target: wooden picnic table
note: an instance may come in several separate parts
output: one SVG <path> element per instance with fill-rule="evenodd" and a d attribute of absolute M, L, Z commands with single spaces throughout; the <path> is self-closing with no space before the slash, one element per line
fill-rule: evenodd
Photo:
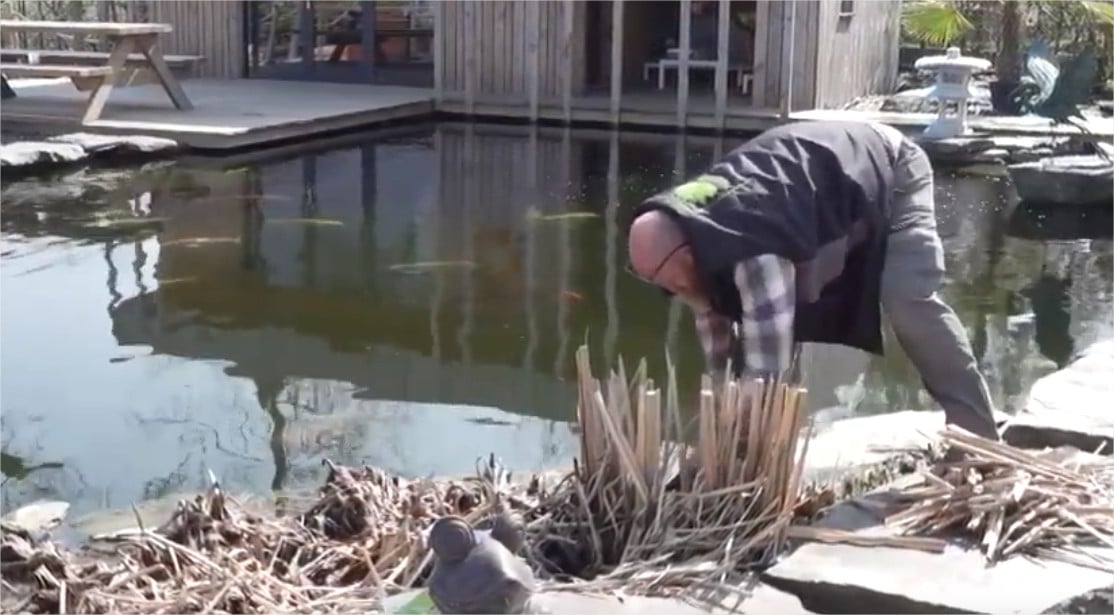
<path fill-rule="evenodd" d="M 133 52 L 141 54 L 178 110 L 192 110 L 193 106 L 177 79 L 168 66 L 158 44 L 159 36 L 173 31 L 172 25 L 159 23 L 34 21 L 0 19 L 0 31 L 61 33 L 79 35 L 103 35 L 110 47 L 104 66 L 57 64 L 36 64 L 0 63 L 0 73 L 5 98 L 15 95 L 7 83 L 7 75 L 44 76 L 69 77 L 79 90 L 92 89 L 82 117 L 83 124 L 99 118 L 118 77 L 123 73 L 126 63 L 136 59 Z"/>

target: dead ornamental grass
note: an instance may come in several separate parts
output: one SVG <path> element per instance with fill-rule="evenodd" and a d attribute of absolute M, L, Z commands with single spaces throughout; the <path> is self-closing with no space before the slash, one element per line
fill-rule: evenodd
<path fill-rule="evenodd" d="M 565 575 L 560 578 L 579 591 L 621 589 L 628 593 L 674 595 L 697 589 L 738 590 L 740 574 L 776 554 L 794 514 L 804 457 L 804 390 L 779 383 L 728 381 L 717 391 L 708 377 L 702 380 L 695 445 L 683 446 L 684 434 L 673 367 L 669 364 L 666 391 L 662 391 L 647 377 L 644 361 L 629 382 L 622 361 L 603 384 L 593 378 L 586 346 L 577 352 L 579 392 L 577 419 L 580 428 L 581 456 L 572 474 L 541 502 L 540 514 L 529 525 L 535 558 L 548 570 L 576 570 L 587 582 Z"/>
<path fill-rule="evenodd" d="M 61 552 L 49 543 L 40 543 L 21 530 L 5 526 L 0 561 L 6 593 L 27 594 L 14 610 L 35 612 L 104 613 L 110 612 L 169 613 L 224 611 L 237 613 L 290 612 L 304 613 L 370 611 L 377 609 L 385 592 L 411 586 L 428 562 L 421 533 L 434 518 L 451 513 L 474 519 L 481 514 L 482 489 L 466 483 L 403 480 L 373 468 L 347 468 L 330 465 L 329 476 L 316 504 L 299 517 L 267 518 L 247 514 L 215 484 L 207 493 L 181 503 L 170 521 L 157 529 L 141 528 L 104 537 L 113 547 L 95 557 Z M 32 592 L 21 591 L 30 583 Z"/>
<path fill-rule="evenodd" d="M 966 454 L 964 460 L 940 464 L 934 472 L 922 472 L 922 483 L 899 492 L 901 507 L 886 518 L 886 523 L 908 535 L 946 535 L 965 534 L 975 539 L 990 565 L 1017 554 L 1064 560 L 1081 565 L 1094 567 L 1114 573 L 1114 463 L 1110 459 L 1082 455 L 1070 448 L 1033 452 L 984 439 L 952 426 L 940 434 L 945 444 Z"/>

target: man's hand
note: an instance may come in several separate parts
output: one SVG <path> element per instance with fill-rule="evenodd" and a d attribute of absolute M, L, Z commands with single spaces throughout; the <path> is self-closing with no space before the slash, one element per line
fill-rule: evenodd
<path fill-rule="evenodd" d="M 695 312 L 695 320 L 696 330 L 704 352 L 707 372 L 715 375 L 724 373 L 732 356 L 736 341 L 733 324 L 729 320 L 708 309 Z"/>

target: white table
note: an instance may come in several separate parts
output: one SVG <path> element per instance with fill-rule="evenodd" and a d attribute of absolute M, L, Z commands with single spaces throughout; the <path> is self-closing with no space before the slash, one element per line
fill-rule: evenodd
<path fill-rule="evenodd" d="M 649 70 L 656 68 L 658 72 L 658 90 L 665 89 L 665 68 L 671 68 L 679 72 L 680 68 L 680 60 L 676 58 L 666 58 L 659 60 L 647 62 L 643 64 L 643 80 L 649 80 Z M 745 94 L 750 92 L 753 80 L 753 73 L 751 69 L 741 65 L 736 66 L 728 66 L 728 73 L 735 73 L 739 88 Z M 714 60 L 688 59 L 688 65 L 690 69 L 710 70 L 714 71 L 718 62 Z"/>

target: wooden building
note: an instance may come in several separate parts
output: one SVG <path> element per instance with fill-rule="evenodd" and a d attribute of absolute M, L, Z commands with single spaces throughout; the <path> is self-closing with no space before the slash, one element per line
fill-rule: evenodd
<path fill-rule="evenodd" d="M 723 128 L 746 124 L 746 118 L 785 117 L 789 111 L 841 105 L 859 96 L 889 92 L 896 78 L 901 3 L 823 0 L 774 1 L 770 0 L 588 1 L 548 1 L 511 0 L 498 2 L 445 2 L 437 5 L 436 90 L 439 109 L 470 114 L 565 120 Z M 663 60 L 673 87 L 661 89 Z"/>
<path fill-rule="evenodd" d="M 439 0 L 332 2 L 186 0 L 148 1 L 147 18 L 176 26 L 166 52 L 205 55 L 198 77 L 269 78 L 418 86 L 429 88 L 440 110 L 456 114 L 557 121 L 742 129 L 759 127 L 792 111 L 836 107 L 860 96 L 889 92 L 897 76 L 900 2 L 875 0 Z"/>

